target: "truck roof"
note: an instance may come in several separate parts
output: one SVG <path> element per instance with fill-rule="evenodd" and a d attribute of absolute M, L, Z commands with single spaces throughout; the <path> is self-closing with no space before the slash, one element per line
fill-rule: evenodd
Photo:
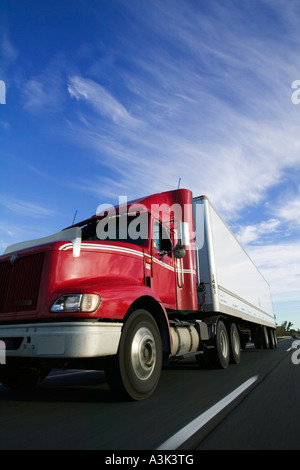
<path fill-rule="evenodd" d="M 123 203 L 115 206 L 111 205 L 109 209 L 103 207 L 102 212 L 93 215 L 89 218 L 79 222 L 66 228 L 75 227 L 81 227 L 96 219 L 100 219 L 108 215 L 111 210 L 113 216 L 121 213 L 125 214 L 131 211 L 132 213 L 146 211 L 152 214 L 162 222 L 166 223 L 170 221 L 170 207 L 174 212 L 174 218 L 181 218 L 182 214 L 182 208 L 186 204 L 192 204 L 192 194 L 190 190 L 186 189 L 178 189 L 176 190 L 167 191 L 146 196 Z"/>

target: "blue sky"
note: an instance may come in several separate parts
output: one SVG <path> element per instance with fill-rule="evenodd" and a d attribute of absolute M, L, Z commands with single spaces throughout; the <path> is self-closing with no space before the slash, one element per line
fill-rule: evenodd
<path fill-rule="evenodd" d="M 192 190 L 195 196 L 206 194 L 234 232 L 270 284 L 278 324 L 287 319 L 300 329 L 300 104 L 293 97 L 292 83 L 300 79 L 300 0 L 1 0 L 0 9 L 0 79 L 6 84 L 6 104 L 0 104 L 0 252 L 11 243 L 49 235 L 71 224 L 75 213 L 77 222 L 94 214 L 99 204 L 118 202 L 119 195 L 126 195 L 129 199 L 176 188 L 181 177 L 181 186 Z"/>

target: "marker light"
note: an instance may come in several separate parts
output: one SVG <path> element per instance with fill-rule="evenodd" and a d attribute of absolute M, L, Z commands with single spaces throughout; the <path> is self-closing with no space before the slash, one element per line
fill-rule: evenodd
<path fill-rule="evenodd" d="M 94 312 L 99 307 L 101 300 L 100 296 L 97 294 L 93 294 L 85 293 L 83 294 L 72 294 L 64 295 L 55 301 L 50 310 L 55 313 L 64 312 Z"/>

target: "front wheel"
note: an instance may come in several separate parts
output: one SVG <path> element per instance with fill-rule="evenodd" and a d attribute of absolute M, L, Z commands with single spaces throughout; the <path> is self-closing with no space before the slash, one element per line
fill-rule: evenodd
<path fill-rule="evenodd" d="M 107 358 L 105 370 L 107 381 L 111 389 L 120 396 L 137 400 L 141 400 L 149 397 L 154 391 L 158 383 L 160 377 L 162 365 L 162 345 L 160 333 L 157 325 L 153 317 L 148 311 L 141 309 L 137 309 L 130 315 L 123 328 L 119 346 L 118 355 Z"/>

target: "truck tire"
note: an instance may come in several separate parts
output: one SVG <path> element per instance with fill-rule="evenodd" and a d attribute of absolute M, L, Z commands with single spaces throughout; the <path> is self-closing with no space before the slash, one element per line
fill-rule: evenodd
<path fill-rule="evenodd" d="M 251 330 L 251 336 L 252 342 L 253 342 L 256 349 L 262 349 L 262 336 L 261 327 L 256 327 Z"/>
<path fill-rule="evenodd" d="M 278 344 L 278 340 L 277 335 L 275 330 L 273 330 L 273 334 L 275 343 L 275 348 L 277 348 Z"/>
<path fill-rule="evenodd" d="M 207 368 L 211 368 L 215 369 L 217 368 L 221 369 L 225 369 L 229 366 L 230 352 L 230 344 L 228 335 L 227 330 L 223 322 L 224 321 L 218 321 L 216 328 L 216 333 L 214 341 L 214 349 L 207 350 L 205 354 L 203 359 Z"/>
<path fill-rule="evenodd" d="M 29 367 L 19 366 L 14 364 L 10 365 L 0 365 L 0 382 L 4 385 L 10 388 L 18 390 L 27 391 L 33 390 L 36 387 L 44 380 L 51 370 L 47 368 L 33 367 Z"/>
<path fill-rule="evenodd" d="M 230 345 L 226 327 L 222 321 L 218 321 L 217 325 L 216 336 L 215 362 L 217 368 L 223 368 L 223 369 L 227 368 L 229 364 L 230 352 Z"/>
<path fill-rule="evenodd" d="M 270 343 L 269 341 L 268 330 L 266 326 L 262 326 L 261 328 L 262 342 L 263 349 L 269 349 Z"/>
<path fill-rule="evenodd" d="M 160 333 L 157 325 L 153 317 L 148 311 L 141 309 L 137 309 L 130 315 L 123 328 L 119 346 L 118 354 L 107 358 L 105 369 L 106 377 L 108 383 L 113 392 L 122 398 L 129 398 L 135 400 L 142 400 L 147 398 L 152 395 L 157 386 L 160 377 L 162 365 L 162 343 Z"/>
<path fill-rule="evenodd" d="M 230 344 L 230 363 L 234 364 L 238 364 L 240 362 L 241 358 L 241 345 L 239 332 L 237 327 L 234 322 L 229 325 L 228 331 Z"/>
<path fill-rule="evenodd" d="M 270 349 L 275 349 L 277 346 L 276 336 L 275 332 L 272 328 L 268 328 L 268 332 L 269 340 Z"/>

